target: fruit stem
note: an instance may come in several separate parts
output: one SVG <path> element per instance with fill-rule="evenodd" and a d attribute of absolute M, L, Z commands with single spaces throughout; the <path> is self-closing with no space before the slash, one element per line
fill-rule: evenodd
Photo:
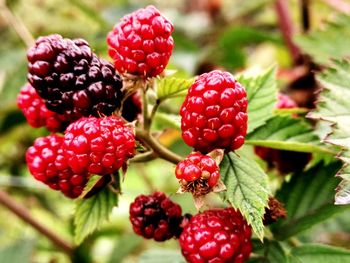
<path fill-rule="evenodd" d="M 11 211 L 24 221 L 30 225 L 34 228 L 39 232 L 48 238 L 53 244 L 59 248 L 64 252 L 70 256 L 72 256 L 74 252 L 73 246 L 68 242 L 64 240 L 51 230 L 44 226 L 31 215 L 27 209 L 27 208 L 20 204 L 15 200 L 7 193 L 4 191 L 0 190 L 0 203 Z"/>
<path fill-rule="evenodd" d="M 155 117 L 157 111 L 160 105 L 161 101 L 162 100 L 157 99 L 155 104 L 152 109 L 150 117 L 150 127 Z"/>
<path fill-rule="evenodd" d="M 157 157 L 155 153 L 152 151 L 147 151 L 147 152 L 139 154 L 138 154 L 134 157 L 131 159 L 130 158 L 130 162 L 135 163 L 145 162 L 153 160 Z"/>
<path fill-rule="evenodd" d="M 161 144 L 151 135 L 149 131 L 143 130 L 139 128 L 136 128 L 136 137 L 141 140 L 145 142 L 154 152 L 157 156 L 172 163 L 176 164 L 181 161 L 183 160 L 183 158 L 165 147 Z"/>
<path fill-rule="evenodd" d="M 143 114 L 143 126 L 145 131 L 149 131 L 150 129 L 150 124 L 151 124 L 148 112 L 148 107 L 147 90 L 147 84 L 143 87 L 142 92 L 142 96 Z"/>

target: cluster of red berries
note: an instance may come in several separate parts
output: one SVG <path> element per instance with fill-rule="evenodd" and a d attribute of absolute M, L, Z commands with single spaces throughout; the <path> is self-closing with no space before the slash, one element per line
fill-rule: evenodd
<path fill-rule="evenodd" d="M 135 153 L 135 136 L 132 124 L 127 124 L 138 118 L 142 107 L 139 93 L 123 87 L 123 81 L 116 71 L 127 80 L 138 78 L 144 81 L 163 72 L 172 53 L 174 42 L 172 37 L 173 25 L 152 5 L 123 17 L 107 36 L 108 52 L 115 66 L 93 53 L 88 43 L 82 39 L 68 39 L 56 34 L 38 38 L 33 47 L 28 50 L 28 84 L 22 88 L 17 101 L 29 124 L 34 127 L 45 127 L 52 132 L 64 132 L 64 136 L 53 134 L 39 138 L 34 143 L 27 151 L 26 158 L 30 173 L 38 180 L 70 198 L 80 197 L 88 181 L 92 174 L 100 175 L 101 179 L 85 197 L 89 197 L 110 182 L 110 174 L 118 172 Z M 230 73 L 216 70 L 199 76 L 190 88 L 180 111 L 181 118 L 182 137 L 187 144 L 195 149 L 184 161 L 178 163 L 175 173 L 181 184 L 182 190 L 190 192 L 195 196 L 205 195 L 213 190 L 220 180 L 219 167 L 213 152 L 234 151 L 243 145 L 247 129 L 247 101 L 245 89 L 234 78 Z M 181 207 L 159 191 L 151 195 L 139 195 L 130 206 L 130 219 L 135 233 L 149 239 L 164 241 L 174 237 L 179 239 L 182 252 L 188 262 L 243 262 L 251 252 L 251 229 L 240 213 L 232 208 L 209 210 L 194 216 L 182 213 Z"/>
<path fill-rule="evenodd" d="M 249 256 L 252 250 L 251 237 L 251 228 L 240 213 L 232 208 L 207 210 L 192 217 L 187 214 L 182 217 L 180 206 L 173 202 L 162 193 L 158 192 L 148 196 L 142 195 L 138 196 L 130 206 L 130 220 L 135 233 L 148 239 L 152 238 L 157 241 L 162 241 L 167 240 L 173 237 L 179 238 L 182 253 L 188 262 L 192 263 L 203 262 L 244 262 Z"/>

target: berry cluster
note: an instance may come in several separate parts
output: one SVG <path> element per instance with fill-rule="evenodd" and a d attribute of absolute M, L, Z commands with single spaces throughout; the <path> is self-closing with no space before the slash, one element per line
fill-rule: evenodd
<path fill-rule="evenodd" d="M 143 105 L 147 110 L 146 100 L 142 103 L 138 89 L 141 84 L 146 92 L 146 84 L 152 82 L 151 78 L 160 75 L 168 64 L 175 43 L 172 37 L 173 25 L 152 5 L 123 17 L 107 36 L 108 52 L 113 61 L 114 65 L 97 57 L 92 51 L 88 43 L 82 39 L 67 39 L 57 34 L 39 37 L 27 53 L 28 62 L 28 78 L 29 84 L 23 87 L 17 99 L 18 106 L 23 112 L 29 124 L 34 127 L 46 126 L 50 132 L 64 132 L 64 136 L 54 134 L 38 138 L 27 151 L 26 158 L 29 170 L 33 177 L 70 198 L 80 197 L 92 174 L 100 175 L 102 179 L 83 197 L 88 198 L 107 185 L 111 179 L 111 175 L 126 167 L 128 160 L 134 156 L 136 147 L 134 125 L 140 121 Z M 247 129 L 247 101 L 245 89 L 230 73 L 217 70 L 199 76 L 190 88 L 180 110 L 182 135 L 183 140 L 195 150 L 176 166 L 175 174 L 180 183 L 182 192 L 191 192 L 196 199 L 218 189 L 222 184 L 218 164 L 224 153 L 236 150 L 243 145 Z M 187 214 L 183 215 L 181 207 L 169 199 L 164 193 L 156 192 L 150 195 L 139 195 L 130 206 L 130 220 L 135 233 L 149 239 L 164 241 L 174 237 L 179 239 L 182 253 L 188 262 L 243 262 L 251 252 L 251 229 L 240 213 L 232 208 L 211 210 L 192 216 Z M 141 143 L 154 150 L 151 154 L 157 154 L 153 135 L 147 130 L 150 139 L 142 138 Z M 145 121 L 151 122 L 151 118 L 144 113 Z M 122 73 L 123 80 L 116 72 Z"/>
<path fill-rule="evenodd" d="M 122 96 L 121 90 L 122 86 L 122 82 L 119 76 L 115 72 L 112 64 L 99 58 L 94 54 L 86 41 L 81 39 L 65 39 L 61 36 L 57 34 L 38 38 L 34 46 L 29 49 L 27 53 L 28 63 L 28 80 L 32 86 L 36 89 L 40 97 L 45 100 L 47 108 L 53 111 L 64 115 L 71 120 L 76 120 L 83 116 L 92 116 L 110 115 L 112 112 L 120 107 Z"/>
<path fill-rule="evenodd" d="M 198 152 L 194 152 L 187 156 L 185 160 L 177 164 L 175 171 L 176 178 L 179 179 L 183 192 L 191 192 L 195 196 L 199 196 L 204 195 L 210 192 L 217 183 L 220 177 L 219 168 L 214 159 L 207 155 L 204 155 Z"/>
<path fill-rule="evenodd" d="M 67 127 L 69 123 L 64 115 L 61 115 L 47 109 L 47 108 L 43 99 L 39 97 L 39 96 L 35 90 L 30 84 L 25 84 L 22 88 L 20 92 L 17 97 L 17 105 L 22 111 L 27 121 L 32 127 L 37 128 L 45 126 L 49 131 L 54 132 L 58 132 L 63 131 Z"/>
<path fill-rule="evenodd" d="M 121 73 L 127 73 L 143 77 L 154 77 L 162 73 L 166 66 L 172 53 L 174 42 L 171 34 L 173 31 L 173 25 L 153 6 L 149 6 L 143 9 L 140 9 L 128 15 L 124 16 L 121 20 L 107 36 L 108 49 L 110 57 L 114 60 L 114 64 L 117 71 Z"/>
<path fill-rule="evenodd" d="M 224 149 L 228 151 L 232 151 L 237 149 L 243 145 L 245 136 L 247 131 L 247 103 L 246 92 L 243 86 L 238 83 L 230 73 L 217 70 L 200 75 L 189 89 L 186 97 L 180 109 L 182 136 L 185 142 L 190 146 L 201 152 L 206 153 L 218 148 Z"/>
<path fill-rule="evenodd" d="M 130 206 L 130 219 L 135 233 L 148 239 L 152 238 L 157 241 L 164 241 L 174 237 L 179 237 L 182 230 L 180 226 L 183 218 L 181 207 L 167 198 L 165 194 L 160 192 L 156 192 L 151 195 L 139 195 Z"/>
<path fill-rule="evenodd" d="M 202 213 L 195 215 L 185 227 L 179 239 L 182 253 L 188 262 L 192 263 L 205 262 L 244 262 L 250 255 L 252 248 L 250 239 L 251 237 L 251 229 L 240 213 L 232 208 L 223 209 L 208 210 Z"/>

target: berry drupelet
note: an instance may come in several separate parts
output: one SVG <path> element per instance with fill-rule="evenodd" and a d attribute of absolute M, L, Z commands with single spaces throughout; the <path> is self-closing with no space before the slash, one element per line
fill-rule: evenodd
<path fill-rule="evenodd" d="M 22 87 L 20 92 L 17 97 L 17 105 L 21 110 L 30 126 L 37 128 L 45 126 L 49 131 L 54 132 L 62 132 L 67 127 L 69 123 L 65 116 L 56 113 L 52 111 L 48 110 L 43 99 L 39 97 L 36 91 L 30 84 L 27 84 Z"/>
<path fill-rule="evenodd" d="M 64 38 L 57 34 L 41 37 L 36 40 L 35 45 L 28 50 L 27 57 L 29 62 L 28 67 L 28 81 L 36 90 L 40 97 L 44 99 L 48 109 L 60 114 L 63 114 L 71 120 L 75 120 L 83 116 L 94 116 L 109 115 L 115 110 L 119 108 L 122 97 L 122 82 L 119 76 L 115 74 L 114 68 L 112 64 L 99 58 L 94 54 L 86 41 L 82 39 L 76 39 L 72 40 Z"/>
<path fill-rule="evenodd" d="M 209 152 L 215 149 L 224 149 L 227 151 L 233 151 L 241 147 L 244 142 L 247 129 L 247 103 L 246 92 L 243 86 L 238 83 L 230 73 L 217 70 L 200 75 L 189 89 L 186 97 L 180 109 L 181 121 L 182 137 L 185 143 L 203 153 Z"/>
<path fill-rule="evenodd" d="M 150 77 L 154 77 L 162 73 L 166 66 L 172 53 L 174 45 L 174 41 L 171 35 L 173 31 L 173 24 L 168 20 L 153 6 L 148 6 L 123 17 L 119 23 L 115 25 L 114 29 L 108 34 L 107 39 L 109 55 L 113 59 L 116 70 L 120 73 L 127 73 L 144 78 Z"/>
<path fill-rule="evenodd" d="M 117 172 L 126 162 L 130 158 L 134 155 L 135 149 L 135 138 L 133 130 L 130 126 L 127 126 L 121 117 L 113 116 L 98 118 L 92 117 L 82 118 L 71 124 L 67 128 L 64 136 L 63 151 L 64 155 L 69 165 L 73 171 L 78 173 L 85 172 L 100 175 L 112 174 Z"/>
<path fill-rule="evenodd" d="M 183 219 L 181 207 L 177 204 L 173 202 L 163 193 L 159 192 L 156 192 L 151 195 L 139 195 L 130 206 L 130 220 L 135 233 L 148 239 L 153 239 L 156 241 L 164 241 L 180 235 L 182 230 L 181 226 L 180 226 Z"/>
<path fill-rule="evenodd" d="M 190 221 L 185 227 L 179 239 L 183 256 L 186 258 L 187 262 L 194 263 L 217 262 L 226 263 L 243 263 L 249 256 L 252 249 L 251 240 L 251 228 L 246 222 L 240 213 L 232 208 L 222 209 L 208 210 L 192 217 Z"/>
<path fill-rule="evenodd" d="M 182 161 L 177 164 L 175 171 L 176 178 L 179 179 L 180 184 L 182 192 L 191 192 L 195 196 L 200 196 L 209 193 L 212 189 L 217 183 L 220 178 L 219 168 L 214 159 L 208 155 L 204 155 L 198 152 L 194 152 L 189 155 Z"/>

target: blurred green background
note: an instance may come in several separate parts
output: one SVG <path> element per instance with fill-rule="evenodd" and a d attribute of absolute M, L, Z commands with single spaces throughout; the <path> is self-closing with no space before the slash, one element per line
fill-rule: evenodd
<path fill-rule="evenodd" d="M 152 4 L 162 11 L 174 24 L 175 49 L 168 68 L 178 69 L 178 74 L 185 76 L 193 76 L 217 68 L 224 68 L 235 73 L 247 68 L 266 68 L 272 65 L 278 65 L 278 73 L 280 88 L 288 91 L 298 102 L 300 106 L 309 106 L 315 84 L 311 70 L 313 66 L 312 59 L 293 57 L 280 30 L 274 0 L 174 0 L 170 1 L 106 0 L 0 0 L 0 180 L 0 187 L 5 189 L 22 204 L 29 208 L 35 218 L 68 240 L 72 240 L 72 217 L 75 203 L 63 197 L 59 192 L 55 192 L 35 181 L 29 174 L 24 161 L 24 153 L 36 137 L 48 134 L 44 129 L 33 129 L 27 125 L 21 113 L 16 107 L 16 96 L 22 86 L 26 81 L 26 49 L 32 38 L 57 32 L 67 38 L 84 38 L 89 42 L 97 54 L 108 59 L 107 54 L 106 35 L 122 16 L 141 7 Z M 110 221 L 102 225 L 100 230 L 89 238 L 81 247 L 82 254 L 90 256 L 94 262 L 137 262 L 143 252 L 149 249 L 178 247 L 177 241 L 169 241 L 162 244 L 142 239 L 133 234 L 128 219 L 128 208 L 131 201 L 140 193 L 149 193 L 156 189 L 161 189 L 181 204 L 185 212 L 195 212 L 191 198 L 187 195 L 182 196 L 174 195 L 178 185 L 173 173 L 174 166 L 160 159 L 146 164 L 139 164 L 130 168 L 123 184 L 119 207 L 114 209 Z M 46 239 L 7 210 L 0 207 L 0 262 L 69 262 L 69 258 L 58 250 Z M 339 10 L 335 10 L 327 1 L 312 1 L 292 0 L 288 4 L 292 25 L 296 35 L 301 35 L 311 29 L 319 28 L 324 21 L 339 16 Z M 349 247 L 350 235 L 344 231 L 350 229 L 350 224 L 342 224 L 348 215 L 342 215 L 315 229 L 302 238 Z M 183 154 L 189 150 L 181 142 L 178 132 L 169 130 L 162 138 L 164 144 Z M 163 106 L 163 111 L 177 113 L 181 99 Z M 309 25 L 305 25 L 302 4 L 308 2 L 308 20 Z M 155 129 L 165 127 L 160 122 L 155 124 Z"/>

